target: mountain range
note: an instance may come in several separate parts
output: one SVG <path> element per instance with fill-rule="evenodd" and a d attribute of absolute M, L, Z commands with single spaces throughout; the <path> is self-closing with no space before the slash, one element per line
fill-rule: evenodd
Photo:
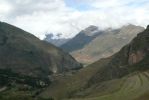
<path fill-rule="evenodd" d="M 98 27 L 94 26 L 90 26 L 87 28 L 83 30 L 79 33 L 73 38 L 71 39 L 67 42 L 61 46 L 60 47 L 65 51 L 69 52 L 76 60 L 85 65 L 91 64 L 92 63 L 96 61 L 101 58 L 104 58 L 110 56 L 115 53 L 119 51 L 122 47 L 131 41 L 138 33 L 143 31 L 144 29 L 144 28 L 140 26 L 136 26 L 131 24 L 123 26 L 121 28 L 115 29 L 110 28 L 103 30 L 98 29 Z"/>
<path fill-rule="evenodd" d="M 119 37 L 121 39 L 113 44 L 118 43 L 122 43 L 119 41 L 124 39 L 122 38 L 129 37 L 133 39 L 129 41 L 126 39 L 128 43 L 125 44 L 115 53 L 110 54 L 110 56 L 103 58 L 98 58 L 98 60 L 91 64 L 85 67 L 82 67 L 82 64 L 78 63 L 73 57 L 66 52 L 59 48 L 51 44 L 41 40 L 27 32 L 12 25 L 0 21 L 0 100 L 149 100 L 149 86 L 148 88 L 149 80 L 149 25 L 145 30 L 141 27 L 132 25 L 124 26 L 118 30 L 109 29 L 105 31 L 101 31 L 95 26 L 91 26 L 78 34 L 76 40 L 80 40 L 84 37 L 87 37 L 82 42 L 78 41 L 73 45 L 78 47 L 76 48 L 68 48 L 69 52 L 75 52 L 71 50 L 82 49 L 81 45 L 85 46 L 98 38 L 103 36 L 106 39 L 102 39 L 98 44 L 104 43 L 104 40 L 111 42 Z M 139 34 L 135 33 L 134 39 L 131 34 L 140 31 Z M 93 44 L 97 47 L 101 46 Z M 82 37 L 80 38 L 80 34 Z"/>
<path fill-rule="evenodd" d="M 56 100 L 148 100 L 149 90 L 148 83 L 149 85 L 149 31 L 149 25 L 144 31 L 139 33 L 132 41 L 120 49 L 120 51 L 109 57 L 101 59 L 90 65 L 82 69 L 78 72 L 72 75 L 62 76 L 55 76 L 55 82 L 44 91 L 40 96 L 47 97 L 51 96 L 52 97 Z"/>

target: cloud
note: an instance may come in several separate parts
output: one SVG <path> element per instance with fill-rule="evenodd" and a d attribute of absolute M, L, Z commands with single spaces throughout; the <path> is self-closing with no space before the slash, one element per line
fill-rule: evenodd
<path fill-rule="evenodd" d="M 42 39 L 43 39 L 46 33 L 63 33 L 62 37 L 71 37 L 78 33 L 81 30 L 89 26 L 90 25 L 96 25 L 100 28 L 102 29 L 110 27 L 116 28 L 126 24 L 129 23 L 145 26 L 148 24 L 149 16 L 149 4 L 148 0 L 137 0 L 139 1 L 133 0 L 80 0 L 32 0 L 0 0 L 0 19 L 7 22 L 17 26 L 32 33 L 38 37 Z"/>

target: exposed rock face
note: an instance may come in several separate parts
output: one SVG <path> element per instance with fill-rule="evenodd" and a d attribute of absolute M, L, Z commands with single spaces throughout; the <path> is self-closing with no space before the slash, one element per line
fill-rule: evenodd
<path fill-rule="evenodd" d="M 147 57 L 149 45 L 146 43 L 149 42 L 149 30 L 148 32 L 149 28 L 148 25 L 146 29 L 143 33 L 142 31 L 142 34 L 138 34 L 138 36 L 134 39 L 135 40 L 131 42 L 130 45 L 131 46 L 130 49 L 129 53 L 131 53 L 129 55 L 128 62 L 130 65 L 135 64 L 143 60 L 146 55 Z M 135 41 L 137 42 L 134 42 Z"/>
<path fill-rule="evenodd" d="M 73 70 L 81 68 L 81 65 L 75 61 L 75 59 L 68 54 L 62 51 L 56 47 L 46 42 L 44 42 L 40 40 L 34 36 L 29 33 L 15 27 L 11 25 L 4 23 L 0 23 L 0 70 L 3 69 L 10 70 L 15 73 L 17 73 L 28 76 L 35 77 L 49 77 L 47 76 L 53 73 L 59 73 L 71 70 Z"/>
<path fill-rule="evenodd" d="M 138 34 L 129 44 L 125 46 L 117 53 L 112 56 L 111 57 L 109 62 L 101 69 L 91 78 L 90 82 L 93 83 L 109 80 L 123 77 L 123 76 L 133 72 L 136 71 L 140 71 L 149 69 L 149 49 L 148 51 L 149 45 L 149 28 L 146 29 L 146 30 Z"/>
<path fill-rule="evenodd" d="M 141 61 L 141 59 L 142 61 L 145 55 L 144 52 L 140 51 L 135 52 L 137 53 L 133 53 L 129 55 L 129 57 L 128 61 L 129 65 L 132 65 L 137 63 Z"/>

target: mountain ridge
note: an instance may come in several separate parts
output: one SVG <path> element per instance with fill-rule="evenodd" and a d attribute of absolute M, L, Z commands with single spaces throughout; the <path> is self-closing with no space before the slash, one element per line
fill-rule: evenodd
<path fill-rule="evenodd" d="M 90 26 L 85 29 L 81 31 L 73 38 L 61 46 L 59 47 L 62 48 L 64 51 L 71 52 L 75 50 L 81 49 L 82 48 L 87 44 L 91 42 L 95 37 L 103 33 L 101 32 L 103 31 L 97 30 L 99 29 L 95 26 Z M 92 32 L 94 34 L 90 35 L 88 35 Z"/>
<path fill-rule="evenodd" d="M 137 34 L 138 33 L 143 31 L 144 29 L 143 27 L 132 25 L 127 25 L 117 29 L 109 29 L 102 31 L 100 35 L 96 35 L 89 43 L 84 45 L 81 49 L 75 50 L 69 53 L 76 59 L 76 60 L 86 65 L 90 64 L 98 60 L 98 59 L 107 57 L 115 53 L 120 50 L 123 46 L 131 41 L 133 37 L 135 37 Z M 75 46 L 74 47 L 75 49 Z"/>
<path fill-rule="evenodd" d="M 32 35 L 27 33 L 8 24 L 0 23 L 0 81 L 0 99 L 3 100 L 40 100 L 139 100 L 143 98 L 144 100 L 148 100 L 149 86 L 148 88 L 149 80 L 149 32 L 149 25 L 145 30 L 141 32 L 135 37 L 127 44 L 121 48 L 118 52 L 106 58 L 99 59 L 99 60 L 87 66 L 88 67 L 81 68 L 82 66 L 78 63 L 71 56 L 52 45 L 44 41 L 42 41 Z M 38 65 L 43 65 L 45 69 L 41 70 L 41 66 Z M 26 65 L 24 67 L 19 65 Z M 52 70 L 53 67 L 57 69 Z M 17 66 L 16 63 L 20 63 Z M 21 75 L 22 72 L 25 75 Z M 32 72 L 33 74 L 27 73 Z M 116 35 L 116 33 L 112 33 Z"/>
<path fill-rule="evenodd" d="M 149 43 L 149 37 L 148 30 L 149 30 L 147 26 L 146 30 L 140 33 L 127 45 L 122 48 L 117 54 L 113 55 L 111 59 L 112 59 L 108 64 L 107 66 L 113 66 L 115 68 L 120 69 L 118 70 L 120 71 L 116 70 L 109 75 L 110 77 L 113 74 L 114 77 L 116 73 L 117 74 L 116 76 L 120 74 L 120 78 L 122 74 L 123 77 L 123 74 L 130 73 L 128 72 L 133 70 L 133 68 L 130 68 L 130 70 L 127 72 L 122 72 L 119 70 L 125 70 L 129 69 L 129 65 L 130 66 L 134 65 L 135 64 L 139 64 L 140 61 L 141 62 L 144 58 L 149 56 L 149 54 L 148 56 L 149 52 L 148 48 L 149 48 L 147 43 Z M 111 70 L 111 68 L 108 68 L 106 69 Z M 149 60 L 148 58 L 145 59 Z M 148 61 L 145 62 L 149 63 Z M 118 73 L 115 72 L 120 72 Z M 101 76 L 100 74 L 99 76 Z M 127 67 L 128 65 L 128 68 Z M 97 80 L 96 81 L 97 83 Z"/>
<path fill-rule="evenodd" d="M 75 59 L 71 56 L 65 52 L 64 52 L 53 45 L 50 44 L 44 41 L 39 40 L 39 39 L 27 32 L 26 32 L 23 30 L 9 24 L 2 22 L 0 24 L 0 70 L 4 70 L 6 73 L 9 72 L 15 75 L 18 74 L 22 76 L 23 78 L 24 76 L 28 77 L 44 79 L 44 78 L 48 79 L 48 76 L 54 73 L 62 73 L 66 71 L 73 70 L 81 68 L 81 64 L 77 63 Z M 8 77 L 12 77 L 10 76 L 8 75 Z"/>

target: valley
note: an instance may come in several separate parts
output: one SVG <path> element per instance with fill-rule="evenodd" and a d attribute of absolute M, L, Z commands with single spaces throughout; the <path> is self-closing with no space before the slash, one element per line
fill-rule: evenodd
<path fill-rule="evenodd" d="M 0 0 L 0 100 L 149 100 L 149 21 L 149 0 Z"/>
<path fill-rule="evenodd" d="M 144 98 L 144 100 L 148 100 L 148 94 L 149 90 L 148 86 L 149 82 L 149 44 L 149 29 L 148 25 L 144 31 L 137 34 L 129 43 L 124 46 L 116 53 L 108 57 L 102 58 L 89 65 L 86 67 L 82 67 L 82 64 L 78 63 L 73 57 L 66 52 L 51 44 L 44 42 L 40 40 L 34 36 L 16 27 L 6 23 L 0 23 L 0 36 L 1 34 L 0 43 L 0 56 L 1 54 L 0 63 L 0 99 L 3 100 L 40 100 L 120 100 L 139 100 L 139 98 Z M 9 53 L 10 49 L 13 53 Z"/>

